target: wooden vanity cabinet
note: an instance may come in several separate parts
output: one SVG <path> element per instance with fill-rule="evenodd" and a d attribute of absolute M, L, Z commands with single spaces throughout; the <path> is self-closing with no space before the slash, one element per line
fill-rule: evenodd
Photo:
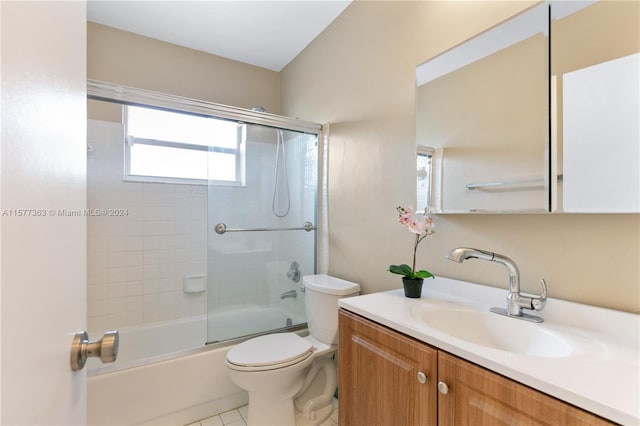
<path fill-rule="evenodd" d="M 597 416 L 488 370 L 443 351 L 438 350 L 438 381 L 448 384 L 449 392 L 445 395 L 439 395 L 438 402 L 439 426 L 467 425 L 525 425 L 568 426 L 609 425 L 613 424 Z"/>
<path fill-rule="evenodd" d="M 395 331 L 347 311 L 340 309 L 339 332 L 339 426 L 399 426 L 422 425 L 456 426 L 541 425 L 554 426 L 563 425 L 612 425 L 608 421 L 571 405 Z M 448 392 L 442 395 L 437 389 L 439 381 L 447 385 Z M 419 371 L 428 379 L 423 384 L 418 378 Z"/>
<path fill-rule="evenodd" d="M 354 426 L 437 425 L 437 391 L 434 384 L 437 368 L 437 351 L 425 344 L 341 309 L 339 323 L 338 389 L 340 407 L 338 425 L 343 426 Z M 425 375 L 426 381 L 422 384 L 418 377 L 419 372 Z"/>

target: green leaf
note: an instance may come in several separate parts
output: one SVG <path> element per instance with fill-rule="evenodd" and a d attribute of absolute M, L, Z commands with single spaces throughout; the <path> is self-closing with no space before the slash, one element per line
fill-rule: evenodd
<path fill-rule="evenodd" d="M 425 270 L 419 270 L 421 271 L 416 271 L 414 275 L 416 276 L 414 277 L 425 278 L 435 278 L 434 275 L 429 272 Z"/>
<path fill-rule="evenodd" d="M 410 266 L 405 264 L 400 264 L 402 265 L 390 265 L 388 270 L 392 273 L 407 276 L 413 276 L 413 272 L 411 267 Z"/>

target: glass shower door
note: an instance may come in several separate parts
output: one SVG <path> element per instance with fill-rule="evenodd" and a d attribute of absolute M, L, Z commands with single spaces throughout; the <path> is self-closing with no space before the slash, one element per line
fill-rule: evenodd
<path fill-rule="evenodd" d="M 317 135 L 252 124 L 238 123 L 238 143 L 234 159 L 236 179 L 232 182 L 208 181 L 208 255 L 207 342 L 212 343 L 292 327 L 306 322 L 302 284 L 302 276 L 316 273 L 316 239 L 318 164 L 318 150 Z M 211 176 L 211 169 L 224 166 L 213 161 L 209 166 Z"/>

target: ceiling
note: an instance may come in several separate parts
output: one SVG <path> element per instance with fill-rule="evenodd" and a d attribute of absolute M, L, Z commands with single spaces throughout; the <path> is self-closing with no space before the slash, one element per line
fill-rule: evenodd
<path fill-rule="evenodd" d="M 221 0 L 189 1 L 140 0 L 134 1 L 104 0 L 88 0 L 87 20 L 141 35 L 276 71 L 280 71 L 294 58 L 350 4 L 351 0 L 296 0 L 280 1 L 258 0 Z"/>

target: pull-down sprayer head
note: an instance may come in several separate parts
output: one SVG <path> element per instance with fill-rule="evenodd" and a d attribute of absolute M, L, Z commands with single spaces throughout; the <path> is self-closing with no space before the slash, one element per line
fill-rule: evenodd
<path fill-rule="evenodd" d="M 450 251 L 446 256 L 447 259 L 460 263 L 464 262 L 465 260 L 475 258 L 484 260 L 493 261 L 495 256 L 494 253 L 472 248 L 463 247 L 459 247 Z"/>
<path fill-rule="evenodd" d="M 507 257 L 499 254 L 473 248 L 460 247 L 450 251 L 445 258 L 461 263 L 468 259 L 478 259 L 496 262 L 504 265 L 509 270 L 509 289 L 510 293 L 519 294 L 520 290 L 519 277 L 519 272 L 515 263 Z"/>
<path fill-rule="evenodd" d="M 530 296 L 521 294 L 520 289 L 519 272 L 515 263 L 509 258 L 499 254 L 477 249 L 464 247 L 459 247 L 450 251 L 446 256 L 447 259 L 460 263 L 468 259 L 478 259 L 496 262 L 504 265 L 507 269 L 509 273 L 509 293 L 507 297 L 507 309 L 497 308 L 491 308 L 492 312 L 498 313 L 503 315 L 512 316 L 536 322 L 542 322 L 541 318 L 522 313 L 522 309 L 529 309 L 542 310 L 545 305 L 547 297 L 546 283 L 541 279 L 542 291 L 541 296 Z"/>

